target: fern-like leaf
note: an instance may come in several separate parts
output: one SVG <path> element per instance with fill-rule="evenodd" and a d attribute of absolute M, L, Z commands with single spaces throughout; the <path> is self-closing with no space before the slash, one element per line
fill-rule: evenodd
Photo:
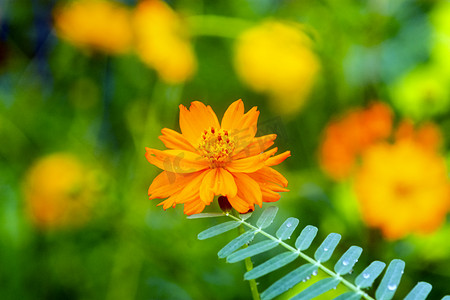
<path fill-rule="evenodd" d="M 271 225 L 275 218 L 278 208 L 269 206 L 261 215 L 256 222 L 256 226 L 246 221 L 252 213 L 238 216 L 223 214 L 234 220 L 217 225 L 205 230 L 198 235 L 198 239 L 204 239 L 219 235 L 241 225 L 248 228 L 246 232 L 240 229 L 243 233 L 223 247 L 218 254 L 219 258 L 226 258 L 227 262 L 234 263 L 266 252 L 278 246 L 287 250 L 271 258 L 245 273 L 244 278 L 248 280 L 254 280 L 282 268 L 295 261 L 300 257 L 306 262 L 273 283 L 260 295 L 263 300 L 272 299 L 285 292 L 303 281 L 307 281 L 313 275 L 317 274 L 319 269 L 324 272 L 327 277 L 311 285 L 296 295 L 291 299 L 311 299 L 325 293 L 340 284 L 345 286 L 350 290 L 338 296 L 334 300 L 347 300 L 366 299 L 389 300 L 393 298 L 403 275 L 405 264 L 402 260 L 396 259 L 392 260 L 378 286 L 373 297 L 363 290 L 373 287 L 374 282 L 382 273 L 386 264 L 379 261 L 374 261 L 357 276 L 353 284 L 342 276 L 351 272 L 362 253 L 363 249 L 357 246 L 352 246 L 337 260 L 333 271 L 324 265 L 332 256 L 341 238 L 338 233 L 330 233 L 316 250 L 313 258 L 304 253 L 311 245 L 319 230 L 310 224 L 303 229 L 295 242 L 295 248 L 283 241 L 290 239 L 300 221 L 295 218 L 288 218 L 277 230 L 275 236 L 263 230 Z M 424 300 L 431 291 L 431 285 L 420 281 L 406 296 L 405 300 Z M 266 239 L 247 246 L 257 234 L 261 235 Z M 446 296 L 441 300 L 450 300 L 450 296 Z M 198 217 L 211 217 L 211 214 Z"/>

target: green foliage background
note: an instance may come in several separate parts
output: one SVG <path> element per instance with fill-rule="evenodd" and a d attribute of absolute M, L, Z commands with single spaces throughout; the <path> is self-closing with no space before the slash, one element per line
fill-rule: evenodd
<path fill-rule="evenodd" d="M 283 194 L 279 203 L 279 222 L 290 216 L 298 217 L 302 223 L 318 226 L 322 239 L 330 232 L 339 232 L 343 237 L 341 253 L 354 244 L 363 247 L 362 266 L 375 259 L 387 261 L 397 257 L 406 261 L 406 273 L 399 289 L 410 290 L 419 279 L 433 284 L 432 300 L 449 293 L 450 269 L 449 223 L 433 235 L 426 237 L 413 236 L 396 242 L 385 241 L 377 231 L 366 228 L 360 218 L 350 183 L 334 184 L 318 167 L 317 152 L 322 130 L 335 114 L 376 99 L 391 100 L 387 91 L 394 81 L 407 71 L 429 60 L 431 31 L 428 14 L 440 1 L 354 1 L 349 0 L 293 1 L 256 0 L 236 1 L 169 1 L 173 8 L 186 15 L 210 14 L 255 21 L 272 18 L 302 22 L 312 28 L 322 66 L 321 75 L 305 108 L 293 118 L 278 116 L 271 111 L 265 96 L 250 91 L 239 80 L 232 66 L 232 38 L 193 34 L 195 51 L 198 59 L 198 71 L 192 80 L 180 86 L 167 86 L 133 54 L 122 56 L 87 54 L 57 38 L 51 28 L 51 10 L 56 1 L 44 0 L 1 1 L 0 79 L 0 299 L 249 299 L 248 284 L 243 280 L 244 264 L 229 264 L 217 258 L 217 251 L 238 233 L 230 232 L 228 238 L 197 242 L 197 233 L 219 220 L 187 220 L 179 207 L 165 211 L 146 199 L 148 186 L 159 171 L 144 158 L 144 146 L 163 149 L 163 145 L 157 138 L 161 129 L 166 127 L 178 130 L 178 104 L 188 105 L 192 100 L 199 100 L 212 106 L 220 117 L 231 102 L 242 97 L 247 109 L 257 105 L 261 112 L 260 121 L 277 125 L 279 137 L 277 144 L 282 151 L 291 149 L 292 155 L 280 168 L 288 179 L 291 192 Z M 42 156 L 61 151 L 74 153 L 99 171 L 102 186 L 92 219 L 83 228 L 45 231 L 35 228 L 25 214 L 22 187 L 25 174 L 31 164 Z M 443 111 L 434 118 L 446 135 L 450 128 L 449 111 Z M 276 273 L 260 279 L 260 286 L 265 286 L 280 274 Z M 219 211 L 218 206 L 214 205 L 208 211 Z"/>

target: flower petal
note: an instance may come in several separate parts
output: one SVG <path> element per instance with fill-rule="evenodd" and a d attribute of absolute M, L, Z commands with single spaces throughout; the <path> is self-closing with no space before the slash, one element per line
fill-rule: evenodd
<path fill-rule="evenodd" d="M 221 126 L 222 129 L 229 131 L 230 137 L 234 140 L 235 144 L 235 153 L 239 153 L 243 149 L 249 145 L 252 141 L 257 131 L 257 122 L 259 115 L 259 111 L 257 111 L 257 107 L 253 107 L 251 110 L 244 114 L 244 106 L 243 101 L 239 99 L 230 105 L 224 115 L 222 119 Z"/>
<path fill-rule="evenodd" d="M 276 139 L 277 135 L 275 134 L 270 134 L 268 135 L 263 136 L 255 138 L 254 138 L 252 142 L 243 149 L 240 152 L 233 156 L 233 159 L 236 159 L 243 158 L 256 155 L 261 153 L 267 149 L 274 144 L 274 140 Z"/>
<path fill-rule="evenodd" d="M 204 178 L 200 187 L 200 197 L 205 204 L 209 204 L 214 196 L 215 195 L 221 195 L 229 197 L 234 197 L 237 193 L 237 187 L 233 177 L 228 171 L 222 168 L 216 168 L 208 171 Z"/>
<path fill-rule="evenodd" d="M 185 150 L 193 152 L 194 152 L 198 151 L 188 142 L 183 135 L 173 130 L 166 128 L 165 128 L 161 130 L 162 136 L 159 136 L 159 138 L 164 144 L 167 148 L 175 150 Z"/>
<path fill-rule="evenodd" d="M 197 176 L 199 176 L 201 171 L 193 173 L 183 174 L 178 174 L 166 171 L 163 171 L 155 178 L 149 188 L 148 192 L 150 200 L 157 198 L 166 198 L 178 192 Z"/>
<path fill-rule="evenodd" d="M 290 151 L 286 151 L 281 154 L 275 156 L 267 159 L 266 164 L 267 166 L 271 166 L 280 164 L 282 162 L 287 158 L 291 156 L 291 155 Z"/>
<path fill-rule="evenodd" d="M 183 135 L 190 143 L 195 149 L 198 145 L 199 140 L 204 130 L 213 127 L 219 129 L 220 127 L 218 120 L 216 115 L 210 106 L 206 106 L 201 102 L 195 101 L 191 103 L 189 110 L 186 107 L 182 105 L 179 106 L 180 110 L 180 125 L 181 131 Z"/>
<path fill-rule="evenodd" d="M 284 187 L 287 187 L 288 183 L 287 179 L 280 173 L 272 168 L 267 166 L 266 166 L 253 173 L 249 173 L 248 175 L 252 177 L 255 180 L 262 183 L 267 182 L 272 182 L 280 185 Z"/>
<path fill-rule="evenodd" d="M 157 204 L 157 206 L 163 205 L 163 209 L 166 210 L 166 209 L 171 207 L 175 207 L 176 202 L 175 204 L 176 197 L 174 194 L 167 199 Z"/>
<path fill-rule="evenodd" d="M 274 202 L 278 201 L 281 197 L 280 194 L 277 193 L 267 188 L 261 187 L 262 195 L 263 198 L 263 202 Z"/>
<path fill-rule="evenodd" d="M 187 215 L 197 214 L 202 212 L 204 210 L 205 206 L 205 205 L 200 199 L 196 199 L 198 200 L 191 201 L 184 204 L 184 213 Z"/>
<path fill-rule="evenodd" d="M 231 104 L 226 111 L 222 119 L 221 126 L 222 129 L 232 129 L 239 123 L 241 119 L 244 114 L 244 106 L 243 101 L 240 99 Z"/>
<path fill-rule="evenodd" d="M 215 169 L 210 170 L 205 172 L 206 174 L 203 179 L 200 186 L 199 191 L 199 195 L 201 200 L 206 204 L 210 204 L 212 201 L 214 197 L 214 193 L 211 187 L 214 183 L 215 177 L 215 172 L 216 174 Z"/>
<path fill-rule="evenodd" d="M 228 198 L 228 200 L 234 209 L 235 209 L 240 213 L 246 213 L 250 210 L 254 210 L 254 206 L 243 199 L 237 196 L 230 198 Z"/>
<path fill-rule="evenodd" d="M 264 167 L 267 159 L 275 153 L 279 149 L 275 148 L 263 153 L 257 155 L 241 159 L 231 161 L 226 167 L 227 170 L 233 173 L 234 172 L 252 173 Z"/>
<path fill-rule="evenodd" d="M 189 181 L 186 185 L 180 192 L 177 196 L 176 204 L 182 203 L 185 203 L 193 200 L 198 199 L 200 200 L 199 191 L 199 187 L 201 184 L 205 176 L 208 172 L 206 171 L 202 171 L 204 172 L 199 172 L 200 174 Z"/>
<path fill-rule="evenodd" d="M 146 157 L 149 162 L 154 165 L 161 169 L 171 172 L 176 173 L 191 173 L 205 169 L 209 167 L 208 161 L 203 158 L 199 155 L 195 153 L 189 151 L 177 150 L 168 150 L 162 151 L 150 148 L 146 148 Z"/>
<path fill-rule="evenodd" d="M 246 199 L 246 201 L 252 204 L 256 204 L 262 207 L 262 196 L 261 189 L 258 183 L 245 173 L 233 173 L 238 190 L 238 196 L 241 198 Z"/>

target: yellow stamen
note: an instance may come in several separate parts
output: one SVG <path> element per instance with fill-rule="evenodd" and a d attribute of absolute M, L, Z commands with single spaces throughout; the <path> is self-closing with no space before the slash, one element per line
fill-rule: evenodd
<path fill-rule="evenodd" d="M 235 143 L 230 137 L 228 131 L 221 129 L 216 129 L 212 127 L 209 129 L 204 131 L 201 137 L 200 142 L 198 147 L 203 156 L 209 159 L 213 168 L 222 167 L 229 159 L 231 155 L 235 148 Z"/>

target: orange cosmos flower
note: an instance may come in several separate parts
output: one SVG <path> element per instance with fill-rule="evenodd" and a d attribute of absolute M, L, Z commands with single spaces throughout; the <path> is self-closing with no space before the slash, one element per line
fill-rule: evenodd
<path fill-rule="evenodd" d="M 366 109 L 359 109 L 346 113 L 342 119 L 331 122 L 326 129 L 323 141 L 319 151 L 319 158 L 322 169 L 331 177 L 336 180 L 341 180 L 347 178 L 352 172 L 355 166 L 356 160 L 361 153 L 371 145 L 390 136 L 392 127 L 392 114 L 389 106 L 381 102 L 375 102 Z"/>
<path fill-rule="evenodd" d="M 165 127 L 160 138 L 169 150 L 162 151 L 154 149 L 146 148 L 146 158 L 152 164 L 163 170 L 154 180 L 149 189 L 149 199 L 158 199 L 169 198 L 159 204 L 165 209 L 178 204 L 184 204 L 184 213 L 188 215 L 199 213 L 213 201 L 215 195 L 226 196 L 231 205 L 240 213 L 244 213 L 254 209 L 255 204 L 262 206 L 262 202 L 271 202 L 279 200 L 280 196 L 278 192 L 288 191 L 286 187 L 288 182 L 282 175 L 271 167 L 279 164 L 290 156 L 290 150 L 275 156 L 277 148 L 263 152 L 272 145 L 277 135 L 271 134 L 259 137 L 255 137 L 259 112 L 255 106 L 245 114 L 243 101 L 239 100 L 231 104 L 225 113 L 220 124 L 212 108 L 198 101 L 192 102 L 189 110 L 184 106 L 180 104 L 180 122 L 181 134 Z"/>

